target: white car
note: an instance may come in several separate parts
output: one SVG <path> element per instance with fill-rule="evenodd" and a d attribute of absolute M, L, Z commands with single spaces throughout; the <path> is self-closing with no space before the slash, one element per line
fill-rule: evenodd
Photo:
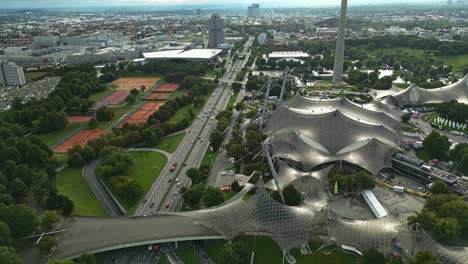
<path fill-rule="evenodd" d="M 227 171 L 223 171 L 222 174 L 224 176 L 228 175 L 228 172 Z"/>

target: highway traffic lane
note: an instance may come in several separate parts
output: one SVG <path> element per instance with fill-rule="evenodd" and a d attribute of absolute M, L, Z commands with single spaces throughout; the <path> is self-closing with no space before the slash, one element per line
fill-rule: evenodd
<path fill-rule="evenodd" d="M 183 152 L 189 149 L 190 145 L 196 140 L 196 136 L 197 132 L 201 128 L 203 124 L 203 120 L 197 118 L 191 127 L 189 127 L 190 133 L 188 132 L 172 156 L 161 173 L 160 177 L 162 182 L 167 182 L 172 176 L 170 172 L 170 166 L 175 162 L 182 162 Z M 160 191 L 158 181 L 152 187 L 146 196 L 148 200 L 154 200 L 155 193 Z M 143 204 L 140 204 L 137 210 L 136 214 L 142 214 L 144 209 L 143 208 L 147 205 Z M 202 112 L 208 110 L 205 108 L 210 108 L 205 106 Z"/>
<path fill-rule="evenodd" d="M 213 111 L 206 111 L 212 106 L 210 105 L 217 106 L 219 110 L 224 109 L 227 104 L 228 99 L 231 92 L 230 86 L 225 84 L 224 87 L 218 86 L 215 90 L 215 96 L 211 96 L 207 103 L 204 105 L 203 109 L 199 116 L 201 116 L 207 112 L 210 114 L 205 117 L 209 119 L 212 114 L 214 114 L 214 108 L 210 109 Z M 170 194 L 175 192 L 178 187 L 175 183 L 171 183 L 169 189 L 164 195 L 165 199 L 162 203 L 158 201 L 156 202 L 160 205 L 159 210 L 169 202 L 170 203 L 172 198 Z M 235 78 L 236 74 L 240 70 L 239 66 L 243 66 L 241 61 L 236 61 L 234 68 L 226 73 L 230 75 L 229 78 Z M 181 186 L 185 186 L 189 180 L 185 179 L 185 170 L 180 169 L 176 171 L 176 177 L 180 177 L 181 181 Z M 204 120 L 204 118 L 200 118 L 198 123 L 204 125 L 201 129 L 200 135 L 203 136 L 204 131 L 202 130 L 206 127 L 206 123 L 210 120 Z M 181 163 L 187 162 L 189 158 L 190 152 L 190 147 L 196 147 L 192 145 L 184 149 L 189 151 Z M 167 186 L 163 184 L 161 188 L 165 188 Z M 221 102 L 222 107 L 219 106 L 219 102 Z M 148 213 L 149 208 L 144 212 Z M 154 193 L 152 193 L 153 198 L 154 200 Z M 157 185 L 157 181 L 153 185 Z M 220 94 L 219 90 L 223 91 Z M 210 127 L 208 131 L 212 130 Z M 193 144 L 196 144 L 192 140 Z M 168 165 L 174 162 L 168 163 Z M 196 141 L 199 139 L 194 139 Z"/>
<path fill-rule="evenodd" d="M 176 160 L 180 164 L 184 164 L 184 152 L 190 150 L 191 144 L 195 144 L 197 140 L 197 135 L 200 130 L 206 122 L 205 118 L 197 118 L 195 122 L 193 127 L 188 134 L 190 135 L 185 142 L 178 147 L 174 156 L 174 160 L 172 160 L 166 164 L 166 168 L 163 170 L 165 176 L 161 178 L 167 182 L 169 181 L 169 177 L 175 178 L 172 175 L 168 176 L 166 175 L 171 174 L 169 168 Z M 217 88 L 219 89 L 215 89 L 215 96 L 211 96 L 207 103 L 206 103 L 199 116 L 204 116 L 204 113 L 208 111 L 212 104 L 214 106 L 218 98 L 224 94 L 220 92 L 220 87 Z M 159 191 L 163 191 L 163 189 L 166 189 L 168 184 L 162 184 L 154 183 L 150 191 L 151 200 L 162 207 L 162 203 L 159 199 L 155 198 L 155 192 Z M 142 208 L 136 213 L 140 214 L 149 214 L 154 208 L 145 208 L 143 204 Z M 161 185 L 158 189 L 157 185 Z M 154 184 L 157 187 L 153 188 Z M 170 185 L 176 185 L 174 184 L 169 184 Z"/>
<path fill-rule="evenodd" d="M 181 186 L 190 187 L 192 181 L 185 176 L 185 171 L 189 168 L 195 167 L 196 168 L 200 166 L 203 160 L 204 155 L 209 147 L 209 138 L 211 134 L 215 129 L 217 124 L 217 120 L 215 120 L 207 125 L 201 136 L 204 141 L 199 143 L 195 145 L 192 151 L 191 155 L 186 162 L 188 166 L 183 170 L 179 173 L 183 175 L 180 178 Z M 170 207 L 164 211 L 177 211 L 181 208 L 183 204 L 183 200 L 182 196 L 173 196 L 165 200 L 165 204 L 170 204 Z M 221 109 L 225 109 L 229 100 L 231 93 L 230 89 L 224 93 L 222 98 L 226 98 L 226 100 L 220 100 L 217 106 Z M 175 192 L 179 189 L 174 189 L 170 192 Z"/>

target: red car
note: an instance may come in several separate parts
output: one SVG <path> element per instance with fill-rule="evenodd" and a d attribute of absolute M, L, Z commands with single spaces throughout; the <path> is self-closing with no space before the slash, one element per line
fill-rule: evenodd
<path fill-rule="evenodd" d="M 172 166 L 170 167 L 170 171 L 173 172 L 176 168 L 177 166 L 177 162 L 174 162 Z"/>

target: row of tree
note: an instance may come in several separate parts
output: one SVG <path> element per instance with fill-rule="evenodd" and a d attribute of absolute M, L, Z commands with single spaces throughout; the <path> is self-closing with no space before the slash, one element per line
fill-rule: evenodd
<path fill-rule="evenodd" d="M 86 113 L 89 106 L 93 103 L 88 99 L 90 95 L 105 90 L 106 86 L 97 80 L 95 68 L 87 64 L 74 67 L 66 67 L 56 72 L 63 75 L 56 88 L 47 98 L 41 99 L 33 99 L 25 103 L 20 99 L 15 99 L 12 106 L 11 114 L 7 116 L 4 120 L 11 123 L 19 124 L 26 127 L 31 128 L 33 132 L 42 133 L 54 131 L 63 129 L 68 124 L 67 117 L 67 113 L 73 115 Z"/>
<path fill-rule="evenodd" d="M 365 171 L 361 170 L 355 173 L 347 175 L 337 172 L 333 172 L 329 174 L 328 179 L 328 186 L 329 190 L 334 191 L 336 184 L 340 193 L 354 193 L 359 192 L 363 190 L 374 189 L 375 185 L 374 177 Z"/>
<path fill-rule="evenodd" d="M 446 119 L 460 123 L 465 123 L 467 122 L 468 112 L 468 105 L 452 100 L 453 101 L 443 103 L 438 106 L 437 111 L 441 117 L 443 117 Z"/>

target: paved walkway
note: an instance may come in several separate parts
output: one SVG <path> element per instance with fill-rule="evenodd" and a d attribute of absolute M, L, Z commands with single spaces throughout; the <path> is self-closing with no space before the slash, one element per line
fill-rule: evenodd
<path fill-rule="evenodd" d="M 128 151 L 131 152 L 139 152 L 143 151 L 152 152 L 157 152 L 162 154 L 168 157 L 172 154 L 164 150 L 153 148 L 129 148 Z"/>

